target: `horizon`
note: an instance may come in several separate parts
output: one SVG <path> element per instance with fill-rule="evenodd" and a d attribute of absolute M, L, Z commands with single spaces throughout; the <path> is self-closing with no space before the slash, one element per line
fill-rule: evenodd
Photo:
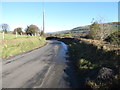
<path fill-rule="evenodd" d="M 96 20 L 102 17 L 103 18 L 105 19 L 105 22 L 102 23 L 113 22 L 118 22 L 118 2 L 43 2 L 45 3 L 41 2 L 2 2 L 2 21 L 10 26 L 10 31 L 12 31 L 16 28 L 18 27 L 22 27 L 24 29 L 29 25 L 34 24 L 32 25 L 37 25 L 41 30 L 42 28 L 42 15 L 43 7 L 45 10 L 45 32 L 55 32 L 59 31 L 68 30 L 72 29 L 76 27 L 90 25 L 93 18 Z M 9 18 L 10 17 L 12 18 Z"/>

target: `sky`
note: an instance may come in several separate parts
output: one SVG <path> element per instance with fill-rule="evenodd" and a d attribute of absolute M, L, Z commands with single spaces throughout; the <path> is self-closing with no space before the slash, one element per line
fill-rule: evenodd
<path fill-rule="evenodd" d="M 2 6 L 0 13 L 0 17 L 3 17 L 0 19 L 0 23 L 6 23 L 10 26 L 10 30 L 12 31 L 16 28 L 18 27 L 22 27 L 24 32 L 24 29 L 29 25 L 34 24 L 32 25 L 37 25 L 41 30 L 42 28 L 42 16 L 43 8 L 45 11 L 45 32 L 54 32 L 64 30 L 69 30 L 76 27 L 81 26 L 90 25 L 93 18 L 96 20 L 103 18 L 104 18 L 105 22 L 117 22 L 118 20 L 118 2 L 43 2 L 45 3 L 41 2 L 2 2 L 1 4 L 0 2 L 0 7 Z"/>

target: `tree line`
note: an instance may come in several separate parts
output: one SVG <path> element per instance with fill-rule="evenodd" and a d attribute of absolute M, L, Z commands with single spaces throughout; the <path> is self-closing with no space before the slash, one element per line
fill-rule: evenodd
<path fill-rule="evenodd" d="M 32 36 L 35 35 L 33 36 L 38 35 L 40 35 L 38 36 L 44 35 L 44 31 L 39 29 L 38 26 L 32 24 L 28 26 L 27 27 L 24 31 L 25 32 L 23 32 L 21 27 L 19 27 L 15 28 L 12 32 L 13 34 L 17 34 L 16 33 L 20 35 L 24 34 Z M 10 32 L 9 31 L 10 26 L 7 24 L 1 24 L 0 27 L 2 30 L 3 31 L 6 33 Z"/>

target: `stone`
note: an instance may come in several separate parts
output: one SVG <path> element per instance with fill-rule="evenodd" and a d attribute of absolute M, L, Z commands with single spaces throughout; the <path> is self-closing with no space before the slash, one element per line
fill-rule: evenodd
<path fill-rule="evenodd" d="M 99 70 L 98 75 L 97 77 L 98 81 L 103 82 L 108 82 L 112 80 L 114 75 L 113 74 L 113 70 L 109 68 L 103 67 Z"/>

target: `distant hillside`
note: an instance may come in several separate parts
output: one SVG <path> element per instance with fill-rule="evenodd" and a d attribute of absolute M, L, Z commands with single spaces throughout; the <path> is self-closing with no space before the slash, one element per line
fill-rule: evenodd
<path fill-rule="evenodd" d="M 88 33 L 90 29 L 89 30 L 90 25 L 86 25 L 88 26 L 82 26 L 74 28 L 71 30 L 69 31 L 72 33 Z"/>
<path fill-rule="evenodd" d="M 52 34 L 61 34 L 66 35 L 79 36 L 83 36 L 87 34 L 88 32 L 89 34 L 90 29 L 90 25 L 85 25 L 87 26 L 79 26 L 74 28 L 70 30 L 59 31 Z M 118 30 L 118 29 L 120 26 L 120 22 L 111 22 L 107 23 L 102 23 L 104 24 L 108 24 L 112 26 L 112 30 L 116 30 L 114 31 Z"/>
<path fill-rule="evenodd" d="M 70 29 L 70 33 L 84 33 L 89 32 L 90 28 L 90 25 L 88 25 L 84 26 L 76 27 L 71 30 Z M 103 23 L 106 24 L 112 25 L 113 30 L 117 30 L 119 25 L 120 25 L 120 22 L 112 22 L 108 23 Z"/>
<path fill-rule="evenodd" d="M 66 30 L 62 31 L 54 32 L 54 34 L 76 34 L 80 33 L 78 34 L 89 32 L 89 26 L 91 25 L 86 25 L 88 26 L 82 26 L 76 27 L 70 30 Z"/>

